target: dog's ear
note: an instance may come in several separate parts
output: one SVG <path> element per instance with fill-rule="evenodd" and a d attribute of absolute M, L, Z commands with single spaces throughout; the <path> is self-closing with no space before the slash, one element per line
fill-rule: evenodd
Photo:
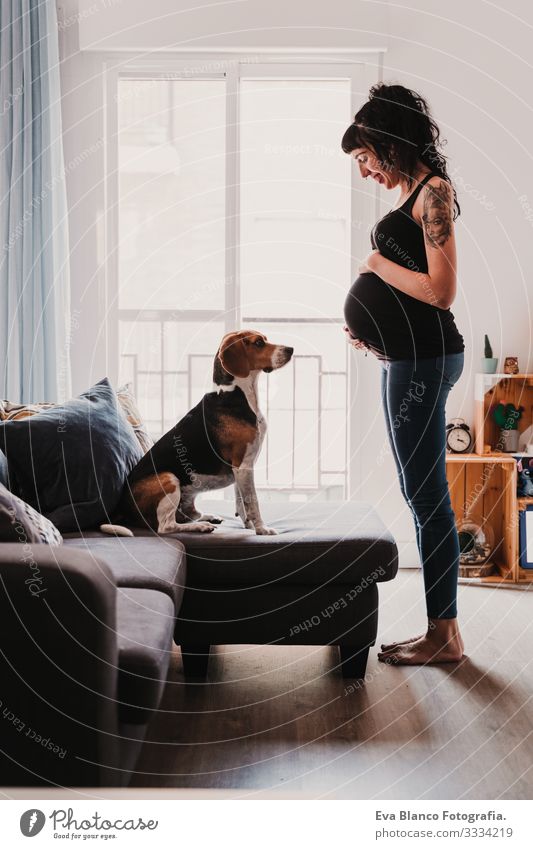
<path fill-rule="evenodd" d="M 248 377 L 250 373 L 250 367 L 244 342 L 241 336 L 235 333 L 231 333 L 224 337 L 218 352 L 218 356 L 224 369 L 235 377 L 244 378 Z"/>

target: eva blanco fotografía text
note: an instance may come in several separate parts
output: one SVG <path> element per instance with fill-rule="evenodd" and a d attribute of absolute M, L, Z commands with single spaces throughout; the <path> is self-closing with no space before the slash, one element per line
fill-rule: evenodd
<path fill-rule="evenodd" d="M 387 812 L 380 810 L 376 810 L 376 820 L 381 821 L 465 821 L 471 823 L 487 821 L 494 822 L 507 820 L 504 815 L 494 810 L 489 810 L 482 812 L 468 812 L 443 810 L 440 812 L 418 812 L 407 810 L 401 810 L 394 812 Z"/>

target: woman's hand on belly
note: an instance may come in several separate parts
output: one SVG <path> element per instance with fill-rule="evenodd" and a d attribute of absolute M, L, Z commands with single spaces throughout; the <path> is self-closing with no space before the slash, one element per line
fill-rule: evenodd
<path fill-rule="evenodd" d="M 348 327 L 344 325 L 343 329 L 346 335 L 347 341 L 353 347 L 359 350 L 367 350 L 369 349 L 367 344 L 364 340 L 353 337 L 350 332 Z"/>
<path fill-rule="evenodd" d="M 359 267 L 359 274 L 375 273 L 376 267 L 376 256 L 381 257 L 381 253 L 377 250 L 373 250 L 365 259 Z"/>

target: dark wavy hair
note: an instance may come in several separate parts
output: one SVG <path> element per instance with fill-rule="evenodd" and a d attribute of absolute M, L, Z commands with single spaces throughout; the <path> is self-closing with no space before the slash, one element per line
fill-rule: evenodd
<path fill-rule="evenodd" d="M 370 90 L 368 100 L 355 115 L 354 120 L 344 134 L 341 144 L 344 153 L 350 153 L 357 148 L 368 148 L 373 151 L 384 169 L 397 168 L 411 187 L 414 181 L 413 176 L 420 161 L 437 173 L 450 184 L 453 191 L 455 212 L 454 217 L 460 214 L 456 193 L 447 171 L 446 159 L 441 149 L 444 142 L 440 139 L 440 131 L 430 112 L 428 104 L 420 94 L 401 85 L 377 83 Z"/>

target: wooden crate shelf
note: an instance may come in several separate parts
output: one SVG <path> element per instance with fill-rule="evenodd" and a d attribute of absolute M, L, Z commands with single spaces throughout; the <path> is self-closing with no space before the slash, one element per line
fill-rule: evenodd
<path fill-rule="evenodd" d="M 499 573 L 483 578 L 461 579 L 471 583 L 484 583 L 500 585 L 533 583 L 533 570 L 523 570 L 519 564 L 519 512 L 533 503 L 533 498 L 517 498 L 517 463 L 513 454 L 501 450 L 501 432 L 491 416 L 491 407 L 501 401 L 525 408 L 519 423 L 519 433 L 524 433 L 533 423 L 533 374 L 522 373 L 517 375 L 495 374 L 476 374 L 475 379 L 475 421 L 474 425 L 475 453 L 460 455 L 446 454 L 446 466 L 451 498 L 457 521 L 468 517 L 476 521 L 483 517 L 489 521 L 495 533 L 496 552 L 492 560 L 497 566 Z"/>
<path fill-rule="evenodd" d="M 519 576 L 518 583 L 525 584 L 531 584 L 533 581 L 533 570 L 519 568 Z"/>
<path fill-rule="evenodd" d="M 496 463 L 509 464 L 512 459 L 512 456 L 506 453 L 497 453 L 480 455 L 476 453 L 464 454 L 447 454 L 446 458 L 446 462 L 452 464 L 460 464 L 465 462 L 482 464 L 487 462 Z"/>
<path fill-rule="evenodd" d="M 511 457 L 448 454 L 446 459 L 447 476 L 451 501 L 457 523 L 467 518 L 480 523 L 482 517 L 490 524 L 494 532 L 495 552 L 491 560 L 497 567 L 498 573 L 482 578 L 470 578 L 468 582 L 479 583 L 488 583 L 515 582 L 519 581 L 518 558 L 518 511 L 516 502 L 517 472 L 516 461 Z"/>
<path fill-rule="evenodd" d="M 474 423 L 475 449 L 476 453 L 481 455 L 485 454 L 502 453 L 501 431 L 492 416 L 491 409 L 501 401 L 514 404 L 518 409 L 521 405 L 524 409 L 519 424 L 519 434 L 533 425 L 533 375 L 529 374 L 506 375 L 502 374 L 475 374 L 475 419 Z M 485 446 L 490 446 L 490 451 L 485 451 Z"/>

